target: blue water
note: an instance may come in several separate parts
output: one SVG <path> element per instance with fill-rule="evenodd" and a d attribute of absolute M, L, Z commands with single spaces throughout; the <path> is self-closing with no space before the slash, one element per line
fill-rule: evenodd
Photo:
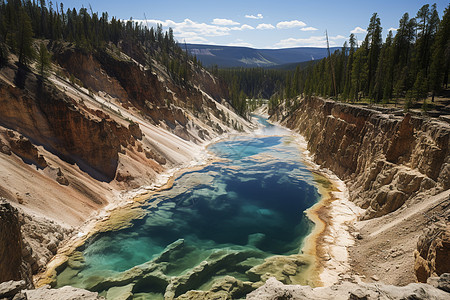
<path fill-rule="evenodd" d="M 258 118 L 263 127 L 257 134 L 231 137 L 227 140 L 212 145 L 207 149 L 222 159 L 198 171 L 188 172 L 178 178 L 171 189 L 160 192 L 147 200 L 149 204 L 156 199 L 163 199 L 155 210 L 144 204 L 148 212 L 144 219 L 134 221 L 133 227 L 115 232 L 102 233 L 89 240 L 82 251 L 84 261 L 81 267 L 68 267 L 58 275 L 58 286 L 69 284 L 82 287 L 90 287 L 86 283 L 94 276 L 110 276 L 126 270 L 155 258 L 169 245 L 179 239 L 184 239 L 185 249 L 182 255 L 173 255 L 166 271 L 168 276 L 177 276 L 190 270 L 218 249 L 253 249 L 260 259 L 274 255 L 286 255 L 299 253 L 304 237 L 311 231 L 311 224 L 304 214 L 305 210 L 317 202 L 319 196 L 310 171 L 303 164 L 298 146 L 288 132 L 268 123 L 264 119 Z M 234 276 L 243 280 L 249 280 L 245 273 L 246 269 L 241 266 L 234 268 L 230 266 L 226 271 Z"/>

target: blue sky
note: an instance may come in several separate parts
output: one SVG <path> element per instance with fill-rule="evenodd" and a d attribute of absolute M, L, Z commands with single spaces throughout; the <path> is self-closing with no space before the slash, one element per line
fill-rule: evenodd
<path fill-rule="evenodd" d="M 325 1 L 315 0 L 270 0 L 249 1 L 239 0 L 195 0 L 149 1 L 139 0 L 135 1 L 101 0 L 92 1 L 84 0 L 63 0 L 65 9 L 74 7 L 78 9 L 82 6 L 87 7 L 91 5 L 94 12 L 108 11 L 110 17 L 115 16 L 122 19 L 144 20 L 145 13 L 149 25 L 154 27 L 157 22 L 163 24 L 165 28 L 173 27 L 175 38 L 180 42 L 207 44 L 246 46 L 256 48 L 281 48 L 307 46 L 326 47 L 325 36 L 326 29 L 330 38 L 330 46 L 341 46 L 352 32 L 356 33 L 358 40 L 364 39 L 367 26 L 371 16 L 375 11 L 380 16 L 384 37 L 390 29 L 397 29 L 399 20 L 406 11 L 413 18 L 422 5 L 436 3 L 440 18 L 445 8 L 449 5 L 449 0 L 432 2 L 409 0 L 365 0 L 337 1 L 329 0 Z"/>

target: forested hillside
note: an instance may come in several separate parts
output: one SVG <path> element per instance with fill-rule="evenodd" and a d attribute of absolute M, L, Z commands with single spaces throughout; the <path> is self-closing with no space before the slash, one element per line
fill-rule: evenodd
<path fill-rule="evenodd" d="M 164 33 L 160 25 L 155 29 L 135 23 L 131 20 L 123 21 L 114 17 L 110 19 L 107 11 L 100 14 L 83 7 L 78 11 L 74 8 L 65 10 L 63 2 L 54 7 L 51 1 L 47 4 L 44 0 L 39 1 L 39 6 L 36 2 L 16 0 L 6 2 L 2 0 L 0 4 L 0 60 L 5 61 L 9 50 L 17 55 L 20 63 L 26 65 L 35 59 L 42 60 L 42 55 L 33 50 L 33 38 L 46 39 L 57 42 L 62 41 L 70 42 L 87 52 L 104 48 L 108 43 L 112 43 L 134 58 L 140 60 L 139 63 L 151 68 L 151 61 L 148 57 L 153 57 L 166 66 L 172 77 L 185 82 L 190 77 L 187 61 L 192 60 L 197 66 L 197 61 L 183 52 L 174 39 L 172 29 Z"/>

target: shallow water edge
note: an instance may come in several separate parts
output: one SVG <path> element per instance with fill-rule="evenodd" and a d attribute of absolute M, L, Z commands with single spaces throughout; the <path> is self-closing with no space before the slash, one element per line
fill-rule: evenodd
<path fill-rule="evenodd" d="M 211 158 L 203 164 L 178 170 L 168 177 L 166 182 L 158 188 L 133 197 L 133 199 L 124 205 L 112 209 L 102 215 L 91 220 L 84 229 L 85 234 L 76 236 L 67 242 L 59 251 L 49 264 L 46 271 L 36 278 L 38 286 L 54 283 L 57 274 L 59 270 L 64 268 L 70 255 L 78 249 L 82 248 L 84 243 L 96 233 L 119 230 L 131 226 L 131 221 L 145 217 L 145 213 L 140 207 L 151 195 L 161 191 L 172 187 L 176 179 L 186 173 L 205 168 L 216 160 Z M 324 245 L 330 242 L 327 238 L 329 234 L 333 219 L 331 216 L 332 212 L 331 205 L 339 196 L 338 184 L 325 172 L 312 163 L 311 157 L 307 157 L 305 163 L 313 173 L 315 183 L 321 196 L 317 203 L 307 211 L 307 216 L 315 225 L 310 233 L 304 240 L 301 249 L 301 253 L 311 258 L 311 266 L 304 272 L 304 277 L 309 279 L 301 282 L 314 286 L 320 286 L 324 284 L 321 275 L 324 271 L 327 265 L 322 262 L 326 254 Z M 154 199 L 151 203 L 155 208 L 162 200 Z M 296 141 L 304 154 L 308 154 L 304 150 L 300 139 Z M 218 141 L 214 141 L 204 146 L 210 146 Z M 230 136 L 225 136 L 219 141 L 223 141 Z"/>

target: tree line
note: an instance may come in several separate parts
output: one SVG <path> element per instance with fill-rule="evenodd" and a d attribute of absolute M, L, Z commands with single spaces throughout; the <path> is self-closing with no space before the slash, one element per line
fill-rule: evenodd
<path fill-rule="evenodd" d="M 173 78 L 185 83 L 189 78 L 191 72 L 189 64 L 196 66 L 201 66 L 197 60 L 182 49 L 175 40 L 172 29 L 164 32 L 161 24 L 154 28 L 135 22 L 131 19 L 126 21 L 114 17 L 110 18 L 107 12 L 99 13 L 93 12 L 91 7 L 87 8 L 83 7 L 78 10 L 69 8 L 65 9 L 64 4 L 54 5 L 52 1 L 41 0 L 37 2 L 28 0 L 0 0 L 0 64 L 6 61 L 10 52 L 16 54 L 21 65 L 26 65 L 35 59 L 39 59 L 43 55 L 33 48 L 33 39 L 44 39 L 52 41 L 60 41 L 72 43 L 80 49 L 90 52 L 97 50 L 103 50 L 110 42 L 119 47 L 135 59 L 138 46 L 146 52 L 145 61 L 139 61 L 150 67 L 152 58 L 161 62 L 167 69 Z"/>
<path fill-rule="evenodd" d="M 435 4 L 431 5 L 427 4 L 421 7 L 413 19 L 406 12 L 400 20 L 396 35 L 391 30 L 383 43 L 381 22 L 377 13 L 373 13 L 367 28 L 367 34 L 361 45 L 357 44 L 356 37 L 352 33 L 342 48 L 313 66 L 302 69 L 298 66 L 295 72 L 288 73 L 283 88 L 276 91 L 271 100 L 271 105 L 277 105 L 280 99 L 292 99 L 301 94 L 308 96 L 315 95 L 330 97 L 344 101 L 358 101 L 363 99 L 376 103 L 387 103 L 402 98 L 406 100 L 406 106 L 410 106 L 417 101 L 425 99 L 431 94 L 433 102 L 435 95 L 447 87 L 450 67 L 450 5 L 446 9 L 440 20 Z M 291 105 L 295 105 L 295 99 L 287 102 Z"/>

